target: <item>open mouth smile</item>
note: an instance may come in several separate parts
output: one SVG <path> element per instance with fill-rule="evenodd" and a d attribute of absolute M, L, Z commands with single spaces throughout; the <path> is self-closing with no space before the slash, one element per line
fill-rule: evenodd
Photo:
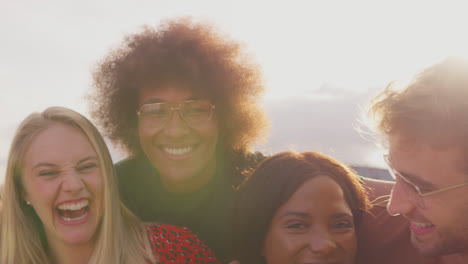
<path fill-rule="evenodd" d="M 57 207 L 57 211 L 60 218 L 66 222 L 67 222 L 77 221 L 83 219 L 88 215 L 89 209 L 89 200 L 85 199 L 84 199 L 77 202 L 69 202 L 63 203 L 58 206 Z"/>
<path fill-rule="evenodd" d="M 424 235 L 428 234 L 435 230 L 435 226 L 433 224 L 429 223 L 422 223 L 410 221 L 410 228 L 414 234 L 421 236 Z"/>

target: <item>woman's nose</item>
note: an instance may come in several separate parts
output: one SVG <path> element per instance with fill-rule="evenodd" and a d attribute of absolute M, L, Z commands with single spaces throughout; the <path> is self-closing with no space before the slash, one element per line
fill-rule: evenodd
<path fill-rule="evenodd" d="M 330 233 L 326 231 L 321 231 L 323 232 L 317 232 L 313 235 L 312 236 L 309 241 L 309 246 L 310 250 L 316 254 L 322 255 L 326 255 L 335 250 L 337 246 L 336 243 Z"/>
<path fill-rule="evenodd" d="M 82 178 L 79 174 L 78 172 L 68 172 L 64 177 L 62 184 L 62 187 L 64 191 L 76 193 L 74 192 L 80 192 L 85 186 Z"/>
<path fill-rule="evenodd" d="M 171 117 L 170 115 L 169 119 L 162 129 L 163 133 L 164 133 L 169 136 L 174 137 L 178 137 L 186 135 L 190 130 L 190 128 L 186 122 L 183 119 L 181 115 L 179 110 L 172 110 Z"/>

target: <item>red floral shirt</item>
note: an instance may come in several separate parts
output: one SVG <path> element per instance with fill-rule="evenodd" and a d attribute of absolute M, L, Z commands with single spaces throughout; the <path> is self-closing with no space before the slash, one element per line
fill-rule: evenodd
<path fill-rule="evenodd" d="M 164 225 L 151 224 L 146 225 L 146 229 L 153 253 L 157 258 L 158 263 L 174 263 L 193 264 L 197 263 L 210 264 L 218 264 L 220 263 L 213 252 L 200 239 L 187 228 L 169 225 Z"/>

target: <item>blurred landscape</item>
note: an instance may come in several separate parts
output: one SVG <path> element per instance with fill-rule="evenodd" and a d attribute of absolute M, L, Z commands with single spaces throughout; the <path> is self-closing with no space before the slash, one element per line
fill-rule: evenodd
<path fill-rule="evenodd" d="M 364 177 L 376 179 L 381 180 L 393 181 L 388 171 L 385 169 L 371 167 L 361 166 L 352 166 L 352 167 L 356 172 L 359 175 Z"/>
<path fill-rule="evenodd" d="M 274 97 L 268 96 L 264 98 L 263 104 L 271 124 L 269 133 L 263 144 L 259 144 L 256 149 L 269 156 L 282 151 L 316 151 L 330 156 L 353 167 L 363 176 L 380 179 L 390 179 L 385 171 L 380 169 L 384 166 L 382 155 L 384 150 L 377 147 L 375 138 L 371 138 L 365 123 L 365 107 L 370 98 L 379 92 L 383 87 L 356 90 L 341 88 L 336 85 L 324 84 L 317 89 L 312 88 L 299 90 L 299 94 L 281 97 Z M 3 148 L 0 152 L 0 183 L 2 183 L 7 159 L 7 151 L 11 142 L 13 134 L 21 119 L 11 121 L 10 125 L 4 126 L 0 131 L 0 142 Z M 115 161 L 122 159 L 124 155 L 114 148 L 111 143 L 107 142 Z M 86 109 L 85 100 L 80 105 Z"/>
<path fill-rule="evenodd" d="M 54 105 L 66 106 L 89 116 L 85 97 L 92 85 L 91 74 L 97 62 L 126 35 L 140 30 L 143 24 L 154 26 L 164 19 L 183 16 L 192 16 L 198 20 L 213 23 L 220 31 L 243 43 L 263 71 L 266 89 L 262 103 L 271 121 L 269 137 L 255 148 L 269 155 L 282 151 L 318 151 L 357 168 L 369 168 L 359 173 L 371 177 L 386 177 L 376 169 L 384 168 L 382 156 L 385 150 L 379 149 L 361 122 L 365 104 L 392 80 L 407 78 L 422 68 L 450 55 L 467 55 L 468 38 L 464 34 L 468 20 L 463 2 L 441 1 L 328 1 L 324 0 L 310 1 L 295 0 L 287 1 L 251 0 L 227 1 L 218 0 L 124 1 L 69 1 L 47 0 L 0 1 L 0 32 L 2 47 L 0 55 L 0 183 L 2 182 L 9 148 L 14 132 L 20 121 L 32 112 Z M 124 156 L 114 153 L 116 161 Z"/>

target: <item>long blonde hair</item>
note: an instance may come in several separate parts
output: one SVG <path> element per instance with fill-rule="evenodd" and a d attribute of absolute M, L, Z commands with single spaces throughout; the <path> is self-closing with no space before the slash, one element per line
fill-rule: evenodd
<path fill-rule="evenodd" d="M 57 122 L 63 123 L 77 128 L 87 137 L 97 154 L 103 179 L 103 214 L 97 236 L 95 247 L 89 262 L 93 264 L 108 263 L 146 263 L 146 261 L 153 260 L 144 228 L 140 221 L 120 202 L 114 168 L 110 154 L 102 137 L 92 123 L 82 115 L 72 110 L 61 107 L 51 107 L 40 113 L 34 113 L 25 118 L 17 130 L 10 149 L 2 198 L 3 210 L 1 217 L 1 240 L 0 263 L 13 263 L 17 264 L 35 263 L 50 263 L 47 251 L 47 245 L 42 224 L 34 210 L 25 204 L 22 197 L 23 192 L 22 179 L 22 163 L 25 152 L 37 134 Z"/>

